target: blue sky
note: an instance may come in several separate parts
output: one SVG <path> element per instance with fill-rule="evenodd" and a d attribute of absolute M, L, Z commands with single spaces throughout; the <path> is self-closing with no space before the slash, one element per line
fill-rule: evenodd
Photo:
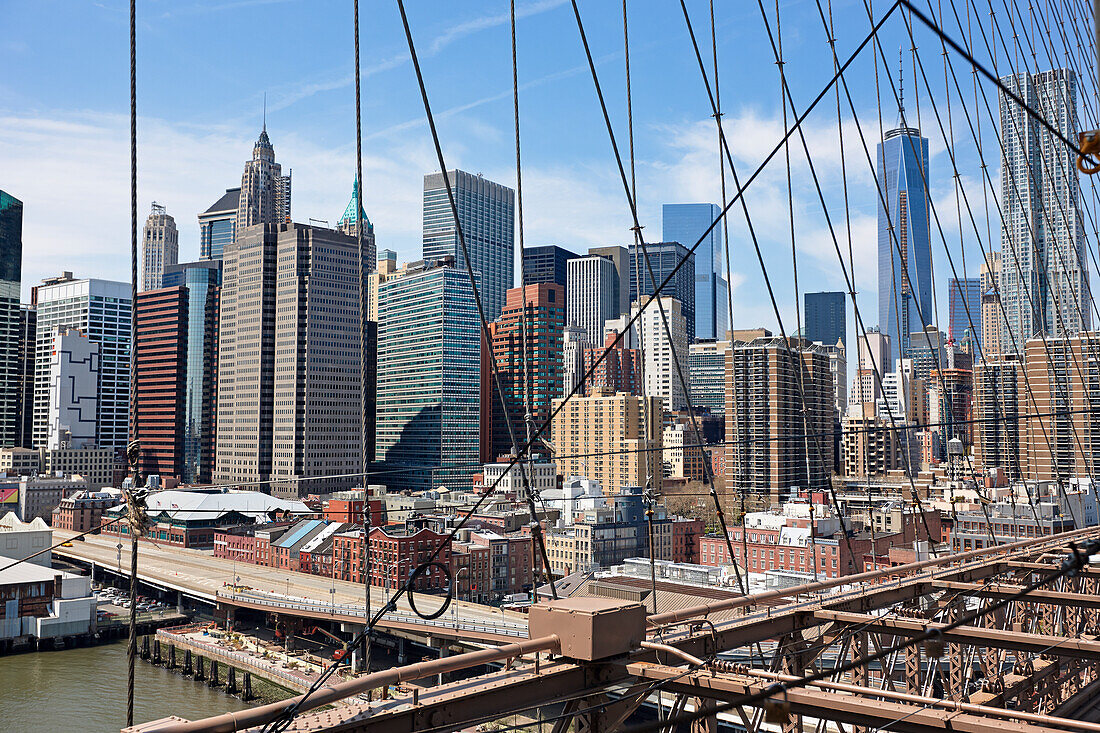
<path fill-rule="evenodd" d="M 196 215 L 238 181 L 259 130 L 265 92 L 268 130 L 282 165 L 293 170 L 293 218 L 337 220 L 346 205 L 355 168 L 351 0 L 139 0 L 140 210 L 143 218 L 153 199 L 167 206 L 180 227 L 180 260 L 198 258 Z M 129 271 L 128 96 L 127 4 L 118 0 L 5 0 L 0 83 L 0 186 L 25 202 L 24 288 L 65 268 L 79 275 L 126 279 Z M 630 219 L 570 8 L 564 0 L 518 1 L 526 244 L 558 243 L 574 250 L 629 241 Z M 678 3 L 630 1 L 631 56 L 640 213 L 647 239 L 660 238 L 660 204 L 668 202 L 719 201 L 717 142 L 709 107 Z M 449 164 L 514 185 L 508 4 L 409 0 L 410 20 Z M 395 2 L 362 0 L 362 36 L 365 208 L 376 226 L 379 248 L 396 249 L 401 260 L 419 258 L 422 175 L 437 168 Z M 746 0 L 720 0 L 716 5 L 721 82 L 727 132 L 741 176 L 755 169 L 783 132 L 778 73 L 759 8 Z M 849 207 L 845 217 L 835 98 L 831 97 L 806 122 L 807 139 L 845 255 L 850 221 L 856 285 L 867 326 L 877 322 L 875 296 L 875 189 L 847 103 L 843 111 Z M 794 331 L 795 308 L 784 158 L 777 157 L 746 197 L 788 330 Z M 800 290 L 843 289 L 843 275 L 799 144 L 791 148 L 798 272 Z M 780 3 L 787 75 L 798 108 L 803 110 L 832 74 L 832 63 L 815 0 Z M 915 86 L 908 52 L 905 83 L 911 122 L 918 105 L 932 152 L 931 191 L 957 264 L 965 251 L 967 274 L 976 275 L 980 254 L 967 226 L 960 245 L 950 164 L 922 82 Z M 580 5 L 621 147 L 626 139 L 621 7 L 615 2 L 584 0 Z M 776 326 L 739 206 L 729 229 L 737 327 Z M 849 71 L 849 83 L 868 144 L 875 144 L 879 126 L 872 48 Z M 974 207 L 981 206 L 983 175 L 958 99 L 951 100 L 961 175 Z M 871 28 L 862 1 L 834 0 L 838 53 L 846 57 Z M 884 126 L 896 123 L 896 102 L 884 75 L 896 78 L 897 48 L 910 42 L 898 15 L 880 36 L 890 68 L 879 66 Z M 943 64 L 937 42 L 923 30 L 916 37 L 930 82 L 946 114 Z M 947 259 L 937 230 L 932 231 L 939 307 L 945 331 Z M 708 4 L 693 0 L 687 6 L 709 53 Z M 985 153 L 996 191 L 999 152 L 987 144 Z M 960 82 L 969 90 L 970 78 L 959 65 Z M 775 4 L 765 3 L 774 30 Z M 983 107 L 974 108 L 990 131 Z M 849 334 L 856 329 L 849 306 Z"/>

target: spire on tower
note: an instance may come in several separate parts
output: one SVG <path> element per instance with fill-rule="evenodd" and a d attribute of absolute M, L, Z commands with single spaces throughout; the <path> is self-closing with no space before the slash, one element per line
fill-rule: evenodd
<path fill-rule="evenodd" d="M 262 131 L 266 132 L 266 90 L 263 96 L 263 118 Z"/>
<path fill-rule="evenodd" d="M 899 116 L 899 126 L 904 126 L 905 113 L 904 108 L 904 89 L 903 74 L 904 70 L 903 63 L 903 48 L 899 45 Z"/>

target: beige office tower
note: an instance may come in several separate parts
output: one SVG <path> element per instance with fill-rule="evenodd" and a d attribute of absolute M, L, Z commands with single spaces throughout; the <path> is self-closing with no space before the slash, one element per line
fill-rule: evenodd
<path fill-rule="evenodd" d="M 888 418 L 876 415 L 875 403 L 865 402 L 859 405 L 853 405 L 843 419 L 841 445 L 844 477 L 869 477 L 880 476 L 901 466 L 898 433 L 892 429 Z"/>
<path fill-rule="evenodd" d="M 999 468 L 1009 480 L 1021 479 L 1025 473 L 1027 456 L 1021 441 L 1022 424 L 1019 418 L 1020 399 L 1027 399 L 1021 363 L 1015 354 L 1004 354 L 975 365 L 973 376 L 972 430 L 973 434 L 973 464 L 976 471 L 986 475 Z"/>
<path fill-rule="evenodd" d="M 1029 339 L 1024 347 L 1027 384 L 1022 386 L 1019 399 L 1021 418 L 1025 426 L 1021 433 L 1022 442 L 1026 447 L 1025 477 L 1036 480 L 1053 480 L 1095 476 L 1100 450 L 1100 413 L 1095 409 L 1100 400 L 1100 383 L 1095 382 L 1095 376 L 1100 370 L 1100 333 L 1093 331 L 1066 337 L 1053 337 Z M 1081 375 L 1090 380 L 1087 386 L 1082 384 Z"/>
<path fill-rule="evenodd" d="M 599 482 L 605 495 L 619 495 L 628 487 L 644 487 L 648 484 L 658 490 L 661 484 L 660 453 L 661 441 L 662 403 L 659 398 L 604 391 L 587 397 L 576 396 L 568 400 L 554 419 L 551 428 L 552 442 L 555 452 L 554 460 L 563 476 L 581 476 Z M 563 400 L 554 400 L 553 406 L 556 411 Z M 645 414 L 648 402 L 648 422 Z"/>
<path fill-rule="evenodd" d="M 291 175 L 282 176 L 281 165 L 275 161 L 275 153 L 267 133 L 265 125 L 254 147 L 252 159 L 245 163 L 237 209 L 236 230 L 239 237 L 242 228 L 260 224 L 282 224 L 290 221 L 291 211 Z"/>
<path fill-rule="evenodd" d="M 828 353 L 804 340 L 772 337 L 734 345 L 727 356 L 726 383 L 726 494 L 734 498 L 740 491 L 769 494 L 774 504 L 793 490 L 821 490 L 829 485 L 834 461 L 833 437 L 834 411 L 833 386 Z"/>
<path fill-rule="evenodd" d="M 359 262 L 355 238 L 327 229 L 297 224 L 266 224 L 239 230 L 234 242 L 225 248 L 219 343 L 219 377 L 215 481 L 224 482 L 270 481 L 273 495 L 293 497 L 355 486 L 355 477 L 322 480 L 315 477 L 353 474 L 360 471 L 362 423 L 359 378 L 360 372 L 359 291 L 356 285 Z"/>
<path fill-rule="evenodd" d="M 1001 308 L 999 288 L 1001 265 L 1001 252 L 995 251 L 988 254 L 980 269 L 982 349 L 984 358 L 990 359 L 1005 352 L 1002 340 L 1003 336 L 1004 317 Z"/>
<path fill-rule="evenodd" d="M 142 292 L 162 288 L 164 270 L 167 266 L 178 264 L 178 233 L 174 218 L 166 213 L 165 207 L 153 202 L 151 212 L 147 218 L 144 228 L 141 249 L 142 275 Z"/>

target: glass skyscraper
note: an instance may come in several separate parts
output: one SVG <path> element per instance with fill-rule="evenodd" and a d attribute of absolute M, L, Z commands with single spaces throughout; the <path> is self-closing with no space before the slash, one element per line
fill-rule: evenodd
<path fill-rule="evenodd" d="M 21 238 L 23 206 L 21 201 L 0 190 L 0 447 L 17 445 L 17 434 L 23 432 L 15 425 L 20 416 L 21 389 L 20 380 L 20 299 L 22 242 Z"/>
<path fill-rule="evenodd" d="M 982 336 L 981 309 L 981 280 L 978 276 L 970 278 L 948 278 L 949 302 L 949 337 L 962 347 L 969 343 L 971 353 L 976 356 L 981 353 L 980 347 Z"/>
<path fill-rule="evenodd" d="M 503 311 L 507 290 L 513 286 L 514 266 L 514 193 L 512 189 L 476 175 L 457 170 L 447 171 L 456 202 L 459 220 L 473 270 L 480 275 L 480 292 L 486 319 L 493 322 Z M 439 260 L 448 255 L 453 256 L 457 267 L 465 273 L 466 268 L 442 172 L 424 176 L 423 207 L 423 259 Z"/>
<path fill-rule="evenodd" d="M 661 290 L 661 295 L 675 298 L 680 301 L 683 314 L 686 320 L 688 343 L 694 342 L 696 321 L 696 278 L 695 255 L 679 242 L 648 243 L 645 247 L 657 286 L 661 284 L 683 258 L 687 260 L 665 288 Z M 629 249 L 630 269 L 630 303 L 652 295 L 653 287 L 648 268 L 640 247 L 632 245 Z"/>
<path fill-rule="evenodd" d="M 221 260 L 206 260 L 166 266 L 163 278 L 165 287 L 186 286 L 187 328 L 185 338 L 185 367 L 182 422 L 183 432 L 179 439 L 182 444 L 182 462 L 181 481 L 185 483 L 208 483 L 212 480 L 215 440 L 216 370 L 218 309 L 221 280 Z"/>
<path fill-rule="evenodd" d="M 845 294 L 841 292 L 804 293 L 804 318 L 803 325 L 805 338 L 812 342 L 819 342 L 828 347 L 836 346 L 839 339 L 847 346 L 846 329 L 846 315 Z"/>
<path fill-rule="evenodd" d="M 724 277 L 722 238 L 722 221 L 709 232 L 694 253 L 695 266 L 694 339 L 723 339 L 728 328 L 728 285 Z M 718 205 L 701 203 L 664 204 L 662 208 L 662 234 L 665 242 L 677 242 L 689 249 L 696 244 L 710 225 L 721 215 L 721 209 Z"/>
<path fill-rule="evenodd" d="M 200 258 L 204 260 L 221 260 L 226 246 L 234 241 L 237 213 L 241 191 L 239 187 L 230 189 L 204 212 L 198 215 L 200 234 Z"/>
<path fill-rule="evenodd" d="M 900 126 L 885 133 L 885 140 L 877 146 L 877 182 L 881 194 L 878 203 L 878 289 L 879 327 L 897 347 L 894 351 L 899 359 L 910 355 L 910 333 L 923 331 L 922 318 L 930 324 L 935 318 L 932 308 L 932 269 L 929 226 L 929 204 L 925 184 L 928 174 L 928 142 L 917 129 L 905 126 L 903 108 Z M 893 371 L 893 365 L 888 363 L 886 371 Z"/>
<path fill-rule="evenodd" d="M 481 330 L 472 290 L 465 268 L 426 262 L 400 269 L 379 286 L 377 375 L 377 457 L 389 467 L 407 469 L 393 472 L 386 482 L 392 487 L 417 488 L 448 486 L 469 486 L 480 458 L 481 394 Z M 459 464 L 465 468 L 447 468 L 447 464 Z"/>

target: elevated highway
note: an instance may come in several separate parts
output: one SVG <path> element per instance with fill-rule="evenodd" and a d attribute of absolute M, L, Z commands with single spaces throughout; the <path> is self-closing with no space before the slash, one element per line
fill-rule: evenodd
<path fill-rule="evenodd" d="M 293 571 L 247 564 L 213 557 L 212 553 L 143 542 L 139 548 L 138 577 L 142 583 L 225 609 L 239 608 L 278 613 L 311 620 L 329 620 L 342 623 L 350 629 L 363 623 L 364 585 Z M 379 624 L 382 630 L 460 641 L 498 643 L 527 637 L 526 615 L 457 600 L 442 617 L 428 622 L 415 614 L 404 596 Z M 53 551 L 55 556 L 74 563 L 129 577 L 131 543 L 114 535 L 94 535 Z M 372 609 L 380 609 L 387 601 L 390 591 L 374 586 L 371 590 Z M 424 611 L 438 608 L 438 599 L 418 596 L 418 606 Z M 55 541 L 65 541 L 76 533 L 54 530 Z M 248 588 L 244 591 L 234 590 L 233 586 Z"/>

